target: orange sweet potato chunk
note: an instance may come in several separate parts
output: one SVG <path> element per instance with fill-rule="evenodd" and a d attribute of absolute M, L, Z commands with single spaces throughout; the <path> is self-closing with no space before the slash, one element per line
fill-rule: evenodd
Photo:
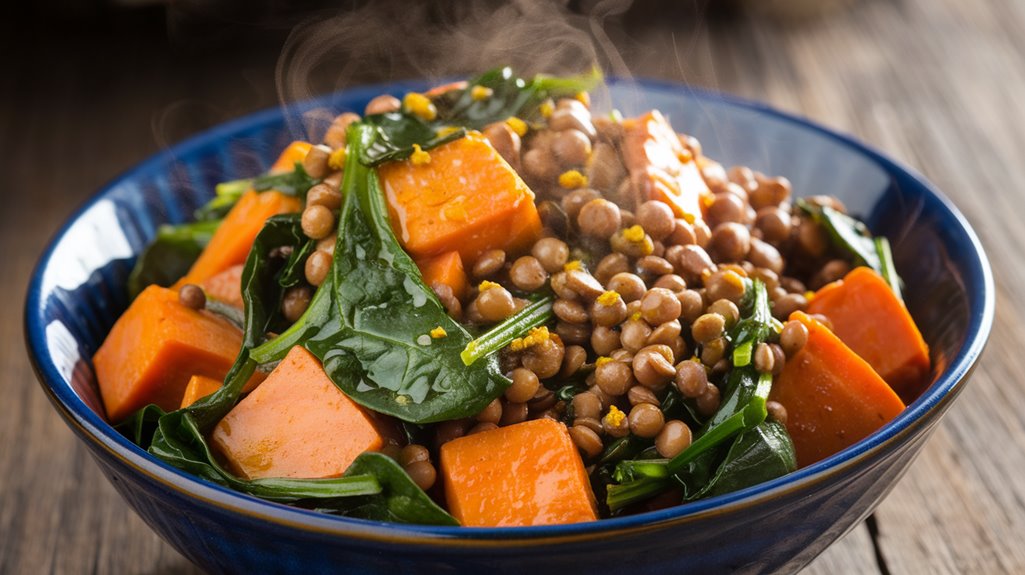
<path fill-rule="evenodd" d="M 580 457 L 563 423 L 546 418 L 521 423 L 456 439 L 441 446 L 441 468 L 449 511 L 465 526 L 487 527 L 562 524 L 596 520 L 595 499 Z"/>
<path fill-rule="evenodd" d="M 787 412 L 786 427 L 794 442 L 798 465 L 803 467 L 825 458 L 863 439 L 897 416 L 906 406 L 872 367 L 849 348 L 825 326 L 801 312 L 794 312 L 789 318 L 804 323 L 809 332 L 807 343 L 794 357 L 787 360 L 783 370 L 774 382 L 769 398 L 783 405 Z"/>
<path fill-rule="evenodd" d="M 808 313 L 823 314 L 832 321 L 834 333 L 857 354 L 868 362 L 905 402 L 914 401 L 927 382 L 930 366 L 928 347 L 903 302 L 898 299 L 884 279 L 877 272 L 865 267 L 857 267 L 842 279 L 822 287 L 808 304 Z"/>
<path fill-rule="evenodd" d="M 468 282 L 461 258 L 457 251 L 451 251 L 438 256 L 416 262 L 421 272 L 426 285 L 431 286 L 436 283 L 446 285 L 451 288 L 454 295 L 461 300 L 465 297 L 468 287 Z"/>
<path fill-rule="evenodd" d="M 285 148 L 269 170 L 272 173 L 281 173 L 293 171 L 296 163 L 301 163 L 305 158 L 307 154 L 312 147 L 311 143 L 303 141 L 293 141 Z"/>
<path fill-rule="evenodd" d="M 392 225 L 401 244 L 416 260 L 431 257 L 458 250 L 465 265 L 472 266 L 480 254 L 490 249 L 503 249 L 513 253 L 527 250 L 540 235 L 541 224 L 534 202 L 534 194 L 516 173 L 480 133 L 472 132 L 465 137 L 431 150 L 429 163 L 415 166 L 411 160 L 387 163 L 379 168 L 379 175 L 387 198 Z"/>
<path fill-rule="evenodd" d="M 340 476 L 361 452 L 379 450 L 394 432 L 387 420 L 366 410 L 347 397 L 327 376 L 317 358 L 304 348 L 296 346 L 259 386 L 228 413 L 216 426 L 211 436 L 211 442 L 224 457 L 233 471 L 243 478 L 253 479 L 271 477 L 319 478 Z"/>
<path fill-rule="evenodd" d="M 118 320 L 93 358 L 94 368 L 109 421 L 117 422 L 151 402 L 168 411 L 179 408 L 186 386 L 194 374 L 222 380 L 236 358 L 242 343 L 241 332 L 227 321 L 210 313 L 193 310 L 181 304 L 176 291 L 152 285 L 145 289 Z"/>
<path fill-rule="evenodd" d="M 203 282 L 201 286 L 207 295 L 221 302 L 235 307 L 242 310 L 244 307 L 241 290 L 241 278 L 244 267 L 244 264 L 237 264 L 209 278 Z"/>
<path fill-rule="evenodd" d="M 659 200 L 669 205 L 677 216 L 692 221 L 703 218 L 702 206 L 711 194 L 691 153 L 684 148 L 672 127 L 660 112 L 653 110 L 641 116 L 623 121 L 624 134 L 622 145 L 622 152 L 625 166 L 630 173 L 637 196 L 633 200 L 637 204 L 650 200 Z"/>
<path fill-rule="evenodd" d="M 244 193 L 236 205 L 232 208 L 190 270 L 174 287 L 178 288 L 187 283 L 202 284 L 214 276 L 236 265 L 243 264 L 252 246 L 266 219 L 277 214 L 295 212 L 300 209 L 300 199 L 275 191 L 257 192 L 251 190 Z"/>
<path fill-rule="evenodd" d="M 191 405 L 200 399 L 212 394 L 220 389 L 222 385 L 222 381 L 217 380 L 202 376 L 193 376 L 189 381 L 185 389 L 180 408 L 185 408 Z"/>

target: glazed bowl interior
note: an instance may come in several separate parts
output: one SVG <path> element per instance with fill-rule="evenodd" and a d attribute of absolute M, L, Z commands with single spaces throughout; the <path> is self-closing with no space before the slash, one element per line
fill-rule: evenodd
<path fill-rule="evenodd" d="M 988 336 L 993 313 L 993 289 L 988 264 L 975 234 L 950 202 L 918 176 L 865 146 L 802 120 L 754 104 L 675 85 L 649 81 L 609 82 L 610 98 L 626 116 L 656 107 L 666 114 L 676 129 L 698 137 L 707 155 L 728 165 L 743 164 L 764 172 L 789 178 L 797 195 L 827 194 L 839 197 L 853 213 L 865 218 L 873 232 L 890 237 L 898 269 L 906 282 L 907 303 L 930 346 L 934 366 L 931 386 L 896 419 L 859 444 L 791 475 L 740 491 L 656 512 L 577 525 L 506 529 L 473 529 L 392 525 L 324 515 L 262 501 L 197 479 L 152 458 L 114 430 L 103 418 L 90 359 L 128 302 L 125 287 L 131 265 L 161 224 L 188 221 L 194 209 L 210 197 L 217 182 L 260 174 L 289 140 L 301 138 L 302 112 L 318 109 L 361 111 L 368 100 L 381 92 L 401 93 L 427 86 L 417 81 L 349 90 L 283 110 L 268 110 L 223 125 L 166 150 L 114 180 L 72 216 L 43 255 L 31 283 L 26 304 L 26 339 L 42 385 L 68 424 L 102 457 L 114 457 L 139 473 L 192 497 L 273 521 L 317 527 L 337 534 L 374 532 L 416 540 L 506 537 L 526 538 L 607 533 L 687 517 L 713 515 L 733 506 L 749 504 L 826 479 L 868 455 L 881 453 L 897 438 L 925 431 L 961 389 Z"/>

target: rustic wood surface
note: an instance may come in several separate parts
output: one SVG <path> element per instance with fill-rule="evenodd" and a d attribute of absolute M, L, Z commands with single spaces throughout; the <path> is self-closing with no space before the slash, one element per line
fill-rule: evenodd
<path fill-rule="evenodd" d="M 856 135 L 920 170 L 954 200 L 978 231 L 992 261 L 997 284 L 997 316 L 990 342 L 970 386 L 946 417 L 913 466 L 867 524 L 860 525 L 806 568 L 811 574 L 1025 573 L 1025 409 L 1025 371 L 1020 353 L 1025 337 L 1025 265 L 1023 246 L 1025 119 L 1025 5 L 1015 0 L 965 2 L 956 0 L 846 1 L 848 8 L 801 19 L 759 16 L 739 11 L 709 16 L 702 4 L 656 9 L 637 5 L 621 20 L 607 20 L 607 35 L 620 52 L 607 60 L 616 69 L 620 58 L 636 75 L 681 80 L 765 101 Z M 66 2 L 75 7 L 58 21 L 8 18 L 0 88 L 0 157 L 2 161 L 0 224 L 0 301 L 8 301 L 0 327 L 0 383 L 4 408 L 0 423 L 0 573 L 193 573 L 197 570 L 156 536 L 120 500 L 38 388 L 24 351 L 20 311 L 28 276 L 43 245 L 62 220 L 99 185 L 156 150 L 202 128 L 277 102 L 273 68 L 285 35 L 269 30 L 264 42 L 217 40 L 208 28 L 166 23 L 161 9 L 129 11 Z M 224 29 L 239 29 L 237 19 Z"/>

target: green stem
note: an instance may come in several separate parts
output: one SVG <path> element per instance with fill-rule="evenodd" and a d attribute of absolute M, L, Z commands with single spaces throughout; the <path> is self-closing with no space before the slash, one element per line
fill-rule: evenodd
<path fill-rule="evenodd" d="M 353 475 L 344 477 L 325 479 L 270 478 L 245 481 L 240 483 L 238 487 L 250 494 L 267 499 L 280 499 L 284 493 L 291 499 L 316 499 L 342 497 L 349 497 L 378 494 L 382 492 L 382 487 L 376 478 L 370 475 Z"/>
<path fill-rule="evenodd" d="M 524 335 L 529 329 L 541 326 L 548 322 L 552 316 L 552 296 L 547 296 L 527 306 L 468 344 L 460 355 L 464 365 L 469 366 L 478 360 L 502 349 L 515 339 Z"/>
<path fill-rule="evenodd" d="M 611 511 L 617 511 L 631 504 L 646 500 L 665 491 L 671 484 L 669 479 L 645 477 L 641 479 L 622 484 L 609 484 L 607 490 L 606 503 Z"/>
<path fill-rule="evenodd" d="M 259 364 L 264 364 L 282 360 L 292 348 L 306 340 L 308 336 L 308 329 L 316 327 L 320 319 L 326 317 L 330 311 L 332 299 L 331 294 L 333 284 L 330 273 L 327 278 L 315 293 L 306 311 L 293 325 L 275 338 L 251 350 L 249 357 Z"/>
<path fill-rule="evenodd" d="M 881 274 L 899 299 L 903 299 L 900 283 L 900 279 L 896 271 L 890 244 L 887 238 L 881 236 L 874 239 L 875 250 L 879 257 L 881 270 Z"/>

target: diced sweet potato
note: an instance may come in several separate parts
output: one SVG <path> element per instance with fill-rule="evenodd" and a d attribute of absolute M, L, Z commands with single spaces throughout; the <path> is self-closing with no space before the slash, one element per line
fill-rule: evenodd
<path fill-rule="evenodd" d="M 176 289 L 187 283 L 200 284 L 233 266 L 244 263 L 255 239 L 268 218 L 277 214 L 295 212 L 300 209 L 300 199 L 274 191 L 258 192 L 250 190 L 242 195 L 238 202 L 231 210 L 217 229 L 210 242 L 193 265 L 189 272 L 175 285 Z"/>
<path fill-rule="evenodd" d="M 193 376 L 189 381 L 185 389 L 183 397 L 181 401 L 180 408 L 188 407 L 200 399 L 212 394 L 220 389 L 222 385 L 222 381 L 217 380 L 202 376 Z"/>
<path fill-rule="evenodd" d="M 241 278 L 244 267 L 244 264 L 237 264 L 209 278 L 203 282 L 201 286 L 208 296 L 228 305 L 234 306 L 239 309 L 243 309 L 244 303 L 242 299 L 241 286 Z"/>
<path fill-rule="evenodd" d="M 794 442 L 798 465 L 803 467 L 825 458 L 863 439 L 897 416 L 905 407 L 904 403 L 866 361 L 859 357 L 825 326 L 801 312 L 794 312 L 789 319 L 800 321 L 808 328 L 809 334 L 806 345 L 786 362 L 783 370 L 774 382 L 769 398 L 785 406 L 787 413 L 786 427 Z"/>
<path fill-rule="evenodd" d="M 672 127 L 660 112 L 653 110 L 641 116 L 623 121 L 624 134 L 622 145 L 624 164 L 630 174 L 635 196 L 631 199 L 635 205 L 650 200 L 659 200 L 669 205 L 677 216 L 692 221 L 703 218 L 702 208 L 710 192 L 691 153 L 684 148 Z"/>
<path fill-rule="evenodd" d="M 811 300 L 808 306 L 808 313 L 822 314 L 830 319 L 835 334 L 856 353 L 868 362 L 905 402 L 913 401 L 920 393 L 927 382 L 930 366 L 928 347 L 903 302 L 898 299 L 884 279 L 874 271 L 865 267 L 858 267 L 847 274 L 845 278 L 822 287 Z"/>
<path fill-rule="evenodd" d="M 222 380 L 233 363 L 241 346 L 241 332 L 227 321 L 210 313 L 197 311 L 181 304 L 177 292 L 153 285 L 145 289 L 118 320 L 92 360 L 109 421 L 120 421 L 146 404 L 153 403 L 168 411 L 178 408 L 181 403 L 185 388 L 193 374 Z"/>
<path fill-rule="evenodd" d="M 467 277 L 458 251 L 451 251 L 429 259 L 420 260 L 416 262 L 421 272 L 426 285 L 431 286 L 435 283 L 443 284 L 449 287 L 457 298 L 461 299 L 465 297 L 468 286 Z"/>
<path fill-rule="evenodd" d="M 317 358 L 304 348 L 296 346 L 259 386 L 228 413 L 216 426 L 211 436 L 211 442 L 225 458 L 232 470 L 240 476 L 250 479 L 273 477 L 319 478 L 340 476 L 361 453 L 369 450 L 378 451 L 395 432 L 390 421 L 364 409 L 346 396 L 328 377 Z"/>
<path fill-rule="evenodd" d="M 465 526 L 489 527 L 561 524 L 596 520 L 595 499 L 580 457 L 564 425 L 551 419 L 543 418 L 466 436 L 449 442 L 441 447 L 441 467 L 449 511 Z"/>
<path fill-rule="evenodd" d="M 307 154 L 312 147 L 311 143 L 303 141 L 293 141 L 285 148 L 269 170 L 272 173 L 281 173 L 293 171 L 296 163 L 302 163 Z"/>
<path fill-rule="evenodd" d="M 534 202 L 534 194 L 507 163 L 481 134 L 472 131 L 465 137 L 429 151 L 430 163 L 417 165 L 411 160 L 387 163 L 378 169 L 389 206 L 391 223 L 401 244 L 416 260 L 436 256 L 449 251 L 458 251 L 465 265 L 472 266 L 480 254 L 490 249 L 503 249 L 510 252 L 526 251 L 540 235 L 541 224 Z"/>

